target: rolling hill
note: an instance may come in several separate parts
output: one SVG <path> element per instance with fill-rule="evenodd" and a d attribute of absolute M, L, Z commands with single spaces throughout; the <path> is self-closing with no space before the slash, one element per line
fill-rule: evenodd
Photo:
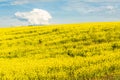
<path fill-rule="evenodd" d="M 100 23 L 93 23 L 71 24 L 40 26 L 27 26 L 8 28 L 1 28 L 0 31 L 0 79 L 3 80 L 7 80 L 5 79 L 12 80 L 16 79 L 19 80 L 71 80 L 96 80 L 100 79 L 107 80 L 119 80 L 120 78 L 120 22 L 102 22 Z"/>

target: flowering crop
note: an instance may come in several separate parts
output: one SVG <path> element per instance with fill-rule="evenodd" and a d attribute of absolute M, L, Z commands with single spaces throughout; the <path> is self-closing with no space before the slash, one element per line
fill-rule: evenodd
<path fill-rule="evenodd" d="M 27 80 L 31 79 L 32 80 L 53 80 L 51 79 L 58 80 L 92 80 L 105 79 L 119 80 L 120 78 L 120 22 L 107 22 L 105 23 L 94 23 L 72 24 L 55 25 L 43 26 L 33 26 L 25 27 L 5 28 L 1 28 L 0 31 L 0 79 L 3 80 L 15 80 L 13 79 L 23 80 L 23 79 Z"/>

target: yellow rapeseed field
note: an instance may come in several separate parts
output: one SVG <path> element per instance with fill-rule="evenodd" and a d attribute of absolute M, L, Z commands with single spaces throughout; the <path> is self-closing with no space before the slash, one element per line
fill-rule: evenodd
<path fill-rule="evenodd" d="M 28 26 L 5 28 L 0 28 L 0 80 L 120 80 L 120 22 L 99 22 L 97 23 L 93 23 L 71 24 L 52 25 L 44 26 Z"/>

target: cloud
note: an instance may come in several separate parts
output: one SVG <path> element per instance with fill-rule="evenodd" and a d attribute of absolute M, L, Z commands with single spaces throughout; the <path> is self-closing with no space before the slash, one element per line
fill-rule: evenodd
<path fill-rule="evenodd" d="M 11 1 L 11 5 L 20 5 L 25 4 L 29 2 L 28 0 L 20 1 L 21 0 L 16 0 L 12 2 Z"/>
<path fill-rule="evenodd" d="M 0 0 L 0 2 L 7 1 L 5 0 Z"/>
<path fill-rule="evenodd" d="M 109 15 L 117 13 L 118 14 L 120 12 L 119 7 L 120 9 L 120 4 L 117 2 L 120 2 L 120 0 L 83 0 L 85 1 L 81 0 L 70 0 L 70 2 L 69 0 L 65 8 L 64 6 L 64 9 L 70 11 L 75 11 L 80 13 L 81 14 L 85 14 L 83 15 L 87 14 L 91 15 L 92 14 L 96 15 L 94 14 L 99 15 L 105 15 L 105 14 Z"/>
<path fill-rule="evenodd" d="M 27 25 L 28 23 L 24 21 L 24 22 L 17 19 L 13 17 L 9 16 L 1 16 L 0 21 L 0 27 L 4 27 L 13 26 L 18 26 Z"/>
<path fill-rule="evenodd" d="M 16 12 L 15 15 L 16 17 L 22 20 L 27 20 L 28 21 L 30 25 L 44 25 L 49 24 L 49 20 L 53 17 L 49 14 L 51 13 L 49 13 L 45 10 L 39 9 L 33 9 L 32 11 L 28 12 Z"/>
<path fill-rule="evenodd" d="M 120 2 L 119 0 L 84 0 L 85 2 Z M 80 1 L 80 0 L 79 0 Z M 81 0 L 82 1 L 82 0 Z"/>
<path fill-rule="evenodd" d="M 21 5 L 30 3 L 39 2 L 47 2 L 56 1 L 58 0 L 21 0 L 23 1 L 19 0 L 15 0 L 11 2 L 11 5 Z"/>

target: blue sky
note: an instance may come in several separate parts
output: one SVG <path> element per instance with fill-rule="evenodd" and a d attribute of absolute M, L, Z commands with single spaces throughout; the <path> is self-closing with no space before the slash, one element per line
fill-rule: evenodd
<path fill-rule="evenodd" d="M 18 19 L 15 15 L 16 12 L 29 12 L 36 8 L 39 9 L 45 10 L 51 14 L 52 18 L 50 21 L 51 24 L 71 23 L 88 22 L 92 22 L 113 21 L 120 21 L 120 0 L 0 0 L 0 27 L 9 26 L 26 25 L 30 24 L 28 22 L 28 21 Z"/>

